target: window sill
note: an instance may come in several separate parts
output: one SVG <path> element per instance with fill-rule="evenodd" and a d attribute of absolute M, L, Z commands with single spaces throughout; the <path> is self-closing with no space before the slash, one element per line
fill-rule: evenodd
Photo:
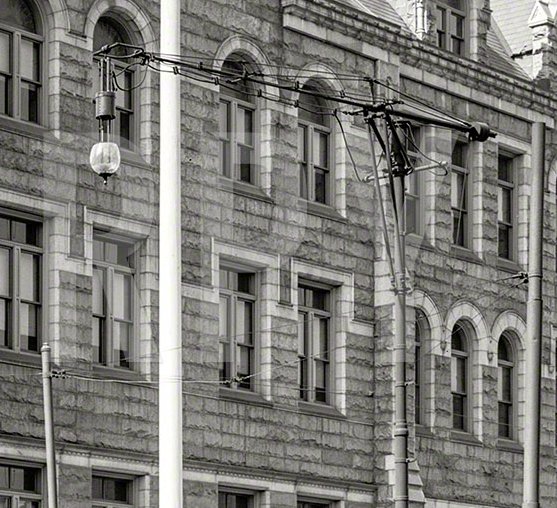
<path fill-rule="evenodd" d="M 241 181 L 234 180 L 220 175 L 219 180 L 220 188 L 226 191 L 243 196 L 274 204 L 274 201 L 260 188 L 254 185 Z"/>
<path fill-rule="evenodd" d="M 136 167 L 140 167 L 150 169 L 151 167 L 138 153 L 130 150 L 121 148 L 120 150 L 122 163 L 130 165 Z"/>
<path fill-rule="evenodd" d="M 514 261 L 508 259 L 502 258 L 497 258 L 497 262 L 496 265 L 498 269 L 509 273 L 516 274 L 521 271 L 521 269 L 519 265 Z"/>
<path fill-rule="evenodd" d="M 463 431 L 455 430 L 451 430 L 450 437 L 451 441 L 466 444 L 477 446 L 482 446 L 482 444 L 476 437 L 469 433 Z"/>
<path fill-rule="evenodd" d="M 484 263 L 474 252 L 467 248 L 462 247 L 457 245 L 451 245 L 450 252 L 451 256 L 455 257 L 455 258 L 480 265 Z"/>
<path fill-rule="evenodd" d="M 435 248 L 429 241 L 425 236 L 415 233 L 410 233 L 406 235 L 407 245 L 425 250 L 432 251 L 430 252 L 435 252 Z"/>
<path fill-rule="evenodd" d="M 308 214 L 337 221 L 343 223 L 347 223 L 347 219 L 332 207 L 328 205 L 316 202 L 308 201 L 300 198 L 298 201 L 298 210 L 300 211 L 307 212 Z"/>
<path fill-rule="evenodd" d="M 141 382 L 145 380 L 140 374 L 132 370 L 109 367 L 97 364 L 93 364 L 93 372 L 101 377 L 106 378 L 111 378 L 124 381 L 136 381 Z"/>
<path fill-rule="evenodd" d="M 234 389 L 220 386 L 219 389 L 219 397 L 222 399 L 239 402 L 242 402 L 256 405 L 268 407 L 272 407 L 274 405 L 272 403 L 266 400 L 258 393 L 253 392 L 239 389 Z"/>
<path fill-rule="evenodd" d="M 522 445 L 516 441 L 508 439 L 502 438 L 498 438 L 496 444 L 497 448 L 503 450 L 518 453 L 523 453 L 524 451 Z"/>
<path fill-rule="evenodd" d="M 15 366 L 20 366 L 37 368 L 41 369 L 42 365 L 41 353 L 16 352 L 8 349 L 0 348 L 0 358 L 2 361 L 2 363 L 8 363 Z"/>
<path fill-rule="evenodd" d="M 51 141 L 57 141 L 55 137 L 51 134 L 50 130 L 43 126 L 36 124 L 15 119 L 4 115 L 0 115 L 0 129 L 11 133 L 15 133 L 41 140 L 47 138 Z"/>
<path fill-rule="evenodd" d="M 334 407 L 328 405 L 316 403 L 302 401 L 298 401 L 298 407 L 299 411 L 303 413 L 316 415 L 330 417 L 340 419 L 345 419 L 344 415 Z"/>
<path fill-rule="evenodd" d="M 433 438 L 434 436 L 432 430 L 428 427 L 421 424 L 415 424 L 415 433 L 417 437 L 422 437 Z"/>

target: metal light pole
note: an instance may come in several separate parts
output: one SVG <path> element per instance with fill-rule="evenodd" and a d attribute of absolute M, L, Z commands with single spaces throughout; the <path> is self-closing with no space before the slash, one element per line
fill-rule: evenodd
<path fill-rule="evenodd" d="M 183 504 L 182 400 L 182 352 L 181 329 L 181 211 L 180 139 L 180 77 L 173 73 L 160 73 L 160 194 L 159 285 L 159 482 L 159 508 L 181 508 Z M 179 0 L 161 0 L 160 19 L 161 54 L 180 55 L 180 5 Z"/>
<path fill-rule="evenodd" d="M 541 363 L 542 317 L 543 204 L 544 163 L 545 159 L 545 123 L 538 122 L 533 124 L 532 137 L 532 174 L 530 208 L 528 287 L 526 361 L 526 404 L 524 434 L 524 471 L 523 508 L 539 508 L 540 424 Z"/>
<path fill-rule="evenodd" d="M 45 428 L 45 443 L 46 451 L 47 473 L 48 508 L 57 508 L 57 481 L 55 455 L 55 445 L 53 421 L 52 387 L 50 346 L 45 343 L 41 348 L 42 371 L 43 393 L 44 422 Z"/>

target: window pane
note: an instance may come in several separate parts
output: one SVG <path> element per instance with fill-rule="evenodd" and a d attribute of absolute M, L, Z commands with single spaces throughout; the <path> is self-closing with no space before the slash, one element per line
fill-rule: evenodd
<path fill-rule="evenodd" d="M 130 143 L 131 139 L 132 121 L 132 117 L 129 112 L 119 111 L 119 128 L 120 144 L 122 148 L 129 149 L 131 145 Z"/>
<path fill-rule="evenodd" d="M 228 304 L 228 298 L 222 296 L 220 297 L 219 320 L 219 333 L 220 337 L 224 337 L 228 338 L 229 334 L 229 327 Z"/>
<path fill-rule="evenodd" d="M 221 174 L 226 176 L 230 176 L 230 143 L 221 139 L 220 143 L 221 147 L 220 152 L 220 162 Z"/>
<path fill-rule="evenodd" d="M 244 377 L 249 376 L 253 373 L 253 349 L 250 347 L 241 346 L 237 346 L 236 361 L 236 373 L 240 378 Z M 239 385 L 243 388 L 251 389 L 252 378 L 241 380 Z"/>
<path fill-rule="evenodd" d="M 468 244 L 468 229 L 467 214 L 457 211 L 453 210 L 453 243 L 460 246 L 466 247 Z"/>
<path fill-rule="evenodd" d="M 10 252 L 8 249 L 0 248 L 0 296 L 10 296 Z"/>
<path fill-rule="evenodd" d="M 39 256 L 27 253 L 22 253 L 20 257 L 19 290 L 21 298 L 28 301 L 39 302 L 40 300 L 40 283 L 39 276 L 40 260 Z"/>
<path fill-rule="evenodd" d="M 128 368 L 130 367 L 130 348 L 129 348 L 132 329 L 130 323 L 120 322 L 115 322 L 113 337 L 113 353 L 114 365 L 117 366 Z"/>
<path fill-rule="evenodd" d="M 35 352 L 39 351 L 38 329 L 39 317 L 39 308 L 34 305 L 24 303 L 20 303 L 20 349 Z"/>
<path fill-rule="evenodd" d="M 104 326 L 105 320 L 95 317 L 93 319 L 93 332 L 92 337 L 93 355 L 94 361 L 102 364 L 106 364 L 106 354 L 105 356 L 106 347 L 105 343 Z"/>
<path fill-rule="evenodd" d="M 20 91 L 20 115 L 23 120 L 37 123 L 39 110 L 38 103 L 38 87 L 32 83 L 21 82 Z"/>
<path fill-rule="evenodd" d="M 40 81 L 39 58 L 39 44 L 25 39 L 21 39 L 20 48 L 21 55 L 20 56 L 20 72 L 23 79 L 39 82 Z"/>
<path fill-rule="evenodd" d="M 229 369 L 228 348 L 228 344 L 220 342 L 219 345 L 219 381 L 226 381 L 229 377 Z"/>
<path fill-rule="evenodd" d="M 9 34 L 4 32 L 0 32 L 0 72 L 10 74 L 11 69 L 10 68 L 11 53 L 10 36 Z"/>
<path fill-rule="evenodd" d="M 321 203 L 327 203 L 327 180 L 328 176 L 326 172 L 320 169 L 315 169 L 315 201 Z"/>
<path fill-rule="evenodd" d="M 451 12 L 450 26 L 450 30 L 451 34 L 455 35 L 459 38 L 463 38 L 464 18 L 461 16 Z"/>
<path fill-rule="evenodd" d="M 239 344 L 252 344 L 253 336 L 253 303 L 245 301 L 237 301 L 236 320 L 236 339 Z"/>
<path fill-rule="evenodd" d="M 406 233 L 417 233 L 417 200 L 412 197 L 408 196 L 405 202 L 406 210 Z"/>
<path fill-rule="evenodd" d="M 104 315 L 105 313 L 105 298 L 106 298 L 104 286 L 104 272 L 99 269 L 93 269 L 93 286 L 92 290 L 93 304 L 93 314 Z"/>
<path fill-rule="evenodd" d="M 453 428 L 462 430 L 466 430 L 465 425 L 465 420 L 466 416 L 465 411 L 465 397 L 458 395 L 453 394 Z"/>
<path fill-rule="evenodd" d="M 302 356 L 306 356 L 307 352 L 307 330 L 308 326 L 307 319 L 307 314 L 303 313 L 298 313 L 298 354 Z"/>
<path fill-rule="evenodd" d="M 511 183 L 513 182 L 512 158 L 506 157 L 501 154 L 498 158 L 498 179 L 504 181 Z"/>
<path fill-rule="evenodd" d="M 219 108 L 219 127 L 221 139 L 222 138 L 228 139 L 230 131 L 230 103 L 221 101 Z"/>
<path fill-rule="evenodd" d="M 2 217 L 0 217 L 0 239 L 10 240 L 10 220 L 6 218 Z"/>
<path fill-rule="evenodd" d="M 451 207 L 461 209 L 466 209 L 467 199 L 466 176 L 464 173 L 453 171 L 451 174 Z"/>
<path fill-rule="evenodd" d="M 253 111 L 238 107 L 237 112 L 237 130 L 238 142 L 246 145 L 253 146 Z"/>
<path fill-rule="evenodd" d="M 328 134 L 317 131 L 313 131 L 313 161 L 314 165 L 319 166 L 323 168 L 328 168 Z"/>
<path fill-rule="evenodd" d="M 505 259 L 511 259 L 512 252 L 511 249 L 511 230 L 508 226 L 499 224 L 498 229 L 498 256 Z"/>
<path fill-rule="evenodd" d="M 236 289 L 240 292 L 250 294 L 254 294 L 254 279 L 253 274 L 247 273 L 237 273 L 237 285 Z"/>
<path fill-rule="evenodd" d="M 319 358 L 324 360 L 328 359 L 329 352 L 328 335 L 328 328 L 329 322 L 328 318 L 319 318 L 318 321 L 318 327 L 317 325 L 318 333 L 318 341 L 317 345 Z"/>
<path fill-rule="evenodd" d="M 114 318 L 127 320 L 132 321 L 132 278 L 130 275 L 118 273 L 114 273 L 113 282 L 113 308 Z"/>
<path fill-rule="evenodd" d="M 244 146 L 239 146 L 239 152 L 240 174 L 240 180 L 246 182 L 253 183 L 254 180 L 253 175 L 253 166 L 254 152 L 252 148 Z"/>
<path fill-rule="evenodd" d="M 9 488 L 9 467 L 5 466 L 0 466 L 0 488 Z"/>
<path fill-rule="evenodd" d="M 0 299 L 0 346 L 8 347 L 10 346 L 8 326 L 9 320 L 9 305 L 7 301 Z"/>
<path fill-rule="evenodd" d="M 467 167 L 466 160 L 467 145 L 460 141 L 456 141 L 453 147 L 451 158 L 451 163 L 456 166 L 464 168 Z"/>
<path fill-rule="evenodd" d="M 308 199 L 308 169 L 306 164 L 299 164 L 300 170 L 300 176 L 299 189 L 300 197 Z"/>
<path fill-rule="evenodd" d="M 316 368 L 315 376 L 316 380 L 315 381 L 315 400 L 319 402 L 327 402 L 327 394 L 328 376 L 329 364 L 321 361 L 315 361 L 315 370 Z"/>
<path fill-rule="evenodd" d="M 306 127 L 298 125 L 298 157 L 299 161 L 306 162 L 307 160 L 306 134 Z"/>
<path fill-rule="evenodd" d="M 512 406 L 500 402 L 498 405 L 498 433 L 499 437 L 507 438 L 511 438 L 512 411 Z"/>
<path fill-rule="evenodd" d="M 502 222 L 508 223 L 512 223 L 512 190 L 508 188 L 500 187 L 498 189 L 498 220 Z"/>

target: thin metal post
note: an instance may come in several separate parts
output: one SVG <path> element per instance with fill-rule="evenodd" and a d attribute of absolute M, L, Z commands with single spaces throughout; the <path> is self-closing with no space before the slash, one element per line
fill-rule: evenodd
<path fill-rule="evenodd" d="M 394 438 L 395 473 L 395 485 L 394 492 L 395 508 L 408 508 L 409 498 L 408 438 L 406 364 L 406 290 L 405 235 L 405 177 L 401 167 L 399 165 L 397 174 L 394 179 L 395 232 L 394 251 L 395 285 L 394 321 L 395 339 L 394 343 L 395 377 L 395 415 Z M 395 138 L 392 145 L 394 157 L 402 149 Z M 404 139 L 401 134 L 400 139 Z M 393 134 L 397 131 L 393 130 Z M 388 168 L 392 171 L 392 167 Z"/>
<path fill-rule="evenodd" d="M 523 508 L 539 508 L 540 421 L 541 365 L 542 318 L 542 264 L 543 242 L 543 193 L 545 150 L 545 123 L 537 122 L 533 125 L 532 136 L 532 175 L 530 199 L 530 206 L 528 286 L 526 365 L 525 369 L 526 375 L 526 400 L 524 434 L 524 471 Z"/>
<path fill-rule="evenodd" d="M 159 300 L 159 490 L 159 508 L 182 508 L 183 504 L 182 378 L 181 299 L 181 206 L 180 149 L 181 145 L 180 120 L 181 105 L 180 98 L 180 77 L 173 73 L 160 73 L 160 177 Z M 161 41 L 160 50 L 162 54 L 180 55 L 180 0 L 161 0 Z"/>
<path fill-rule="evenodd" d="M 51 374 L 51 359 L 50 355 L 51 351 L 50 346 L 45 342 L 41 348 L 42 371 L 43 389 L 43 401 L 44 413 L 47 474 L 48 508 L 57 508 L 57 480 L 55 456 L 55 447 L 53 417 L 52 389 Z"/>

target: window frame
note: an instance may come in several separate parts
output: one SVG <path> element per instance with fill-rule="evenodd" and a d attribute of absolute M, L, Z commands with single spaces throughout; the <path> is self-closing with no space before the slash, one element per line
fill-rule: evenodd
<path fill-rule="evenodd" d="M 515 341 L 511 334 L 505 331 L 499 336 L 499 341 L 505 340 L 509 351 L 511 355 L 511 360 L 501 360 L 498 353 L 497 358 L 498 408 L 498 438 L 508 440 L 516 440 L 516 414 L 517 402 L 516 397 L 517 377 L 517 369 Z M 502 400 L 501 395 L 500 383 L 503 381 L 500 378 L 502 369 L 510 370 L 509 378 L 510 384 L 510 400 Z M 505 425 L 508 427 L 508 435 L 501 435 L 500 419 L 501 415 L 501 405 L 505 405 L 508 410 L 508 420 Z"/>
<path fill-rule="evenodd" d="M 333 406 L 334 397 L 332 395 L 335 376 L 334 371 L 334 364 L 335 334 L 333 311 L 334 305 L 334 295 L 333 288 L 329 285 L 302 278 L 298 278 L 297 292 L 302 288 L 309 290 L 318 290 L 326 292 L 325 296 L 327 309 L 320 309 L 313 306 L 302 305 L 298 299 L 297 311 L 298 323 L 298 360 L 299 364 L 298 379 L 298 401 L 302 402 L 327 406 Z M 318 343 L 315 334 L 319 329 L 315 324 L 319 319 L 327 319 L 327 341 L 328 347 L 326 360 L 320 360 L 318 353 Z M 325 363 L 327 370 L 325 378 L 325 401 L 316 400 L 316 374 L 318 361 Z M 310 355 L 303 355 L 300 351 L 300 314 L 305 314 L 307 318 L 304 325 L 304 338 L 304 347 L 310 350 Z M 307 361 L 306 374 L 307 386 L 303 385 L 303 359 Z M 310 342 L 309 347 L 305 345 L 308 338 Z M 306 321 L 310 327 L 305 326 Z"/>
<path fill-rule="evenodd" d="M 46 70 L 48 66 L 46 44 L 44 25 L 43 17 L 37 5 L 31 0 L 24 0 L 32 12 L 36 28 L 36 33 L 30 32 L 19 27 L 0 22 L 0 32 L 7 32 L 10 40 L 10 52 L 9 59 L 10 70 L 9 74 L 0 73 L 0 75 L 9 76 L 8 82 L 12 84 L 7 86 L 7 113 L 0 112 L 0 118 L 8 118 L 26 123 L 40 126 L 44 124 L 47 113 L 47 91 L 47 74 Z M 39 81 L 26 79 L 21 76 L 21 67 L 20 63 L 21 43 L 22 39 L 27 39 L 39 45 L 38 56 L 38 73 Z M 27 120 L 21 117 L 21 84 L 24 80 L 38 87 L 37 96 L 38 103 L 37 108 L 37 121 Z"/>
<path fill-rule="evenodd" d="M 405 200 L 405 219 L 406 233 L 422 236 L 424 228 L 423 219 L 423 182 L 422 171 L 414 171 L 406 177 Z M 411 125 L 410 131 L 412 138 L 408 144 L 408 153 L 409 159 L 413 160 L 415 169 L 421 164 L 423 155 L 420 152 L 422 148 L 423 130 L 419 125 Z M 415 215 L 412 223 L 409 219 L 409 202 L 413 202 Z M 412 230 L 409 229 L 409 224 L 412 224 Z"/>
<path fill-rule="evenodd" d="M 415 424 L 424 425 L 424 415 L 425 411 L 424 402 L 425 380 L 425 342 L 429 334 L 429 323 L 425 311 L 415 308 L 415 324 L 414 347 L 414 363 L 415 413 L 414 411 Z"/>
<path fill-rule="evenodd" d="M 93 358 L 93 365 L 97 368 L 104 368 L 115 369 L 121 372 L 133 372 L 137 370 L 137 352 L 139 348 L 139 327 L 138 294 L 139 260 L 137 240 L 94 228 L 92 238 L 93 244 L 96 240 L 107 241 L 113 241 L 123 244 L 127 244 L 133 251 L 133 268 L 94 259 L 94 248 L 91 259 L 94 278 L 94 270 L 99 269 L 103 274 L 103 289 L 107 292 L 107 296 L 103 296 L 104 316 L 95 313 L 94 304 L 94 286 L 92 290 L 92 332 L 95 325 L 94 318 L 104 318 L 104 337 L 106 352 L 104 353 L 106 359 L 104 363 L 99 361 L 98 358 Z M 123 319 L 115 319 L 113 311 L 114 279 L 116 272 L 131 276 L 130 296 L 132 300 L 130 307 L 132 317 L 131 321 Z M 131 325 L 132 331 L 129 338 L 129 366 L 117 365 L 114 354 L 113 341 L 114 329 L 116 322 L 125 322 Z M 101 339 L 99 334 L 99 353 L 101 348 Z M 91 342 L 94 351 L 93 334 Z"/>
<path fill-rule="evenodd" d="M 14 468 L 26 468 L 36 470 L 36 478 L 39 484 L 38 492 L 29 492 L 21 490 L 11 490 L 0 487 L 0 498 L 3 497 L 10 499 L 10 506 L 18 506 L 18 503 L 21 499 L 39 502 L 38 503 L 39 508 L 46 506 L 46 501 L 45 496 L 46 492 L 45 471 L 41 465 L 31 463 L 6 460 L 1 460 L 0 466 Z"/>
<path fill-rule="evenodd" d="M 517 156 L 507 151 L 500 150 L 498 154 L 497 171 L 497 257 L 501 259 L 514 262 L 517 255 L 517 223 L 516 219 L 517 201 L 517 184 L 516 180 L 517 174 Z M 500 197 L 502 191 L 506 190 L 510 192 L 510 222 L 506 222 L 500 219 L 500 210 L 501 206 Z M 507 248 L 510 256 L 506 257 L 501 255 L 499 243 L 500 241 L 500 230 L 501 226 L 507 228 L 509 232 L 509 237 L 507 241 Z M 499 172 L 501 159 L 505 159 L 509 165 L 508 169 L 511 173 L 511 181 L 507 180 L 501 180 Z"/>
<path fill-rule="evenodd" d="M 454 55 L 464 57 L 468 55 L 469 33 L 469 23 L 468 8 L 465 2 L 464 10 L 449 5 L 449 1 L 435 0 L 433 7 L 435 12 L 434 17 L 435 20 L 434 25 L 436 39 L 435 46 L 441 50 L 449 52 Z M 462 18 L 462 38 L 452 31 L 450 22 L 453 15 Z M 461 51 L 457 52 L 453 50 L 453 39 L 460 41 Z M 438 18 L 438 12 L 442 11 L 443 28 L 440 29 L 437 22 Z M 444 41 L 440 45 L 440 39 Z"/>
<path fill-rule="evenodd" d="M 466 142 L 462 137 L 457 137 L 454 141 L 455 144 L 451 153 L 450 175 L 451 177 L 450 185 L 451 223 L 451 241 L 454 246 L 464 249 L 471 250 L 472 236 L 472 211 L 471 206 L 472 202 L 471 191 L 471 172 L 469 167 L 471 143 Z M 457 179 L 460 175 L 463 179 L 462 187 L 464 196 L 458 198 L 458 204 L 453 204 L 453 178 L 455 174 Z M 462 145 L 464 150 L 464 161 L 467 166 L 460 166 L 453 163 L 453 155 L 456 144 Z M 455 232 L 455 214 L 459 214 L 460 226 Z M 460 234 L 462 237 L 462 243 L 458 242 Z"/>
<path fill-rule="evenodd" d="M 138 138 L 140 127 L 140 92 L 142 81 L 137 79 L 137 72 L 128 69 L 126 72 L 131 76 L 131 81 L 129 93 L 130 95 L 131 107 L 129 108 L 118 105 L 118 99 L 115 103 L 115 110 L 116 116 L 112 130 L 115 139 L 121 149 L 131 152 L 137 152 L 139 147 Z M 97 21 L 97 25 L 100 21 L 107 20 L 111 24 L 121 39 L 127 38 L 133 43 L 134 38 L 123 22 L 113 16 L 109 13 L 104 13 Z M 95 55 L 93 58 L 94 69 L 93 74 L 93 99 L 100 88 L 100 79 L 98 66 L 101 59 Z M 121 137 L 121 114 L 122 112 L 130 117 L 129 126 L 130 132 L 129 139 Z M 124 71 L 128 66 L 118 59 L 111 59 L 116 73 Z M 116 89 L 116 94 L 124 94 L 128 92 Z M 117 79 L 120 85 L 124 75 L 120 75 Z M 93 38 L 93 49 L 95 52 L 95 42 Z M 98 130 L 97 123 L 95 123 L 95 130 Z M 128 88 L 126 84 L 124 82 L 124 88 Z M 122 30 L 124 33 L 124 38 L 122 35 Z M 121 142 L 124 138 L 125 142 Z"/>
<path fill-rule="evenodd" d="M 229 503 L 225 499 L 225 506 L 221 507 L 221 495 L 244 496 L 249 497 L 248 502 L 248 508 L 258 508 L 259 505 L 258 500 L 258 493 L 251 490 L 244 489 L 240 488 L 219 486 L 217 493 L 217 504 L 218 508 L 224 508 L 228 508 L 227 504 Z"/>
<path fill-rule="evenodd" d="M 470 417 L 471 413 L 471 386 L 471 363 L 472 353 L 470 348 L 471 344 L 470 335 L 467 324 L 459 319 L 455 324 L 451 333 L 451 413 L 452 421 L 451 426 L 452 430 L 461 432 L 472 433 Z M 455 379 L 459 371 L 453 367 L 460 359 L 464 361 L 464 371 L 465 378 L 463 384 L 465 391 L 461 393 L 453 388 L 459 381 Z M 455 396 L 462 398 L 462 405 L 464 414 L 462 416 L 463 423 L 462 427 L 455 426 L 454 414 L 454 406 Z M 465 343 L 466 350 L 457 350 L 452 347 L 452 336 L 455 332 L 457 325 L 460 329 Z"/>
<path fill-rule="evenodd" d="M 111 472 L 93 470 L 91 476 L 91 502 L 92 508 L 132 508 L 136 506 L 137 494 L 137 484 L 135 475 L 113 473 Z M 93 478 L 97 477 L 106 480 L 122 480 L 128 482 L 128 489 L 129 502 L 114 501 L 107 499 L 99 499 L 93 497 Z"/>
<path fill-rule="evenodd" d="M 223 260 L 219 260 L 219 285 L 218 289 L 219 301 L 219 346 L 224 343 L 224 348 L 228 348 L 228 352 L 230 375 L 226 378 L 226 372 L 223 380 L 220 375 L 221 363 L 219 358 L 219 379 L 225 387 L 245 393 L 257 393 L 259 388 L 257 376 L 252 375 L 259 371 L 260 361 L 260 336 L 259 332 L 260 304 L 260 274 L 253 268 L 237 264 L 227 263 Z M 237 353 L 238 345 L 236 327 L 237 322 L 236 311 L 238 301 L 251 301 L 253 306 L 252 315 L 252 344 L 248 346 L 252 349 L 252 370 L 249 374 L 249 388 L 244 387 L 238 382 L 237 363 Z M 222 271 L 246 274 L 250 276 L 253 287 L 253 294 L 222 287 Z M 220 332 L 220 307 L 223 294 L 227 301 L 227 326 L 228 334 L 226 341 Z M 226 365 L 226 353 L 223 361 Z M 226 379 L 230 379 L 230 382 L 224 383 Z"/>
<path fill-rule="evenodd" d="M 255 186 L 260 186 L 260 172 L 259 168 L 260 152 L 260 141 L 261 104 L 258 96 L 253 96 L 253 101 L 247 101 L 236 96 L 233 90 L 220 85 L 219 90 L 219 109 L 218 114 L 219 130 L 218 134 L 219 144 L 219 173 L 221 177 L 245 184 Z M 252 137 L 253 147 L 239 141 L 239 135 L 237 129 L 238 109 L 251 110 L 252 118 Z M 242 179 L 240 161 L 241 163 L 240 149 L 243 145 L 251 149 L 253 159 L 251 169 L 251 177 L 250 181 Z M 227 104 L 227 118 L 226 134 L 221 131 L 221 104 Z M 223 62 L 222 69 L 229 62 L 233 64 L 238 62 L 235 57 L 242 59 L 240 55 L 232 53 Z M 228 143 L 228 167 L 224 167 L 223 154 L 223 143 Z M 244 93 L 256 94 L 257 90 L 253 88 Z M 248 65 L 253 66 L 250 62 Z"/>
<path fill-rule="evenodd" d="M 45 221 L 34 215 L 10 210 L 0 209 L 0 218 L 4 218 L 9 220 L 29 222 L 40 228 L 39 233 L 41 246 L 35 246 L 8 240 L 0 239 L 0 247 L 9 251 L 8 269 L 10 270 L 9 278 L 10 294 L 8 299 L 10 309 L 7 315 L 9 320 L 7 334 L 10 345 L 0 347 L 1 352 L 9 352 L 19 355 L 29 355 L 35 359 L 39 358 L 42 343 L 46 328 L 47 288 L 46 281 L 46 259 L 45 240 L 47 236 L 45 231 L 46 227 Z M 23 253 L 29 253 L 34 256 L 40 256 L 40 264 L 38 272 L 39 280 L 39 286 L 38 293 L 41 300 L 37 301 L 26 300 L 21 296 L 20 275 L 21 259 Z M 37 333 L 37 351 L 21 349 L 21 313 L 20 308 L 22 303 L 28 303 L 38 308 L 39 317 L 36 321 Z"/>

